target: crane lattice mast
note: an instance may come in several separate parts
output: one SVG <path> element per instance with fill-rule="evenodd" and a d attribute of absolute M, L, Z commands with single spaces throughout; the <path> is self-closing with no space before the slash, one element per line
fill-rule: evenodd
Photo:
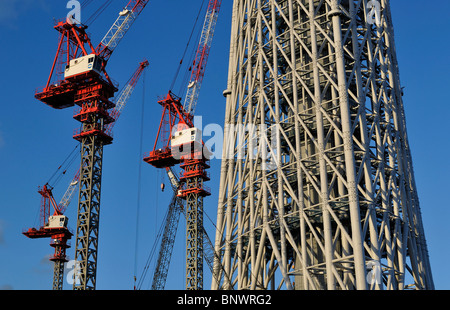
<path fill-rule="evenodd" d="M 164 290 L 168 273 L 171 258 L 181 212 L 186 217 L 183 200 L 177 196 L 178 190 L 180 187 L 180 182 L 172 168 L 166 168 L 170 181 L 172 189 L 174 193 L 165 217 L 164 230 L 162 237 L 157 261 L 153 277 L 151 289 L 154 290 Z M 214 249 L 214 245 L 203 226 L 202 232 L 203 234 L 203 252 L 204 260 L 207 264 L 213 276 L 214 276 L 214 261 L 218 256 Z M 221 279 L 215 278 L 215 282 Z"/>

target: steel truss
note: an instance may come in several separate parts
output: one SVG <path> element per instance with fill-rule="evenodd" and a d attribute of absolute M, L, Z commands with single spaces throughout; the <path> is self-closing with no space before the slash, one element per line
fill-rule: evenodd
<path fill-rule="evenodd" d="M 211 289 L 434 289 L 409 147 L 389 4 L 387 0 L 379 0 L 381 11 L 368 7 L 368 0 L 234 0 L 231 44 L 225 121 L 226 125 L 218 207 L 215 251 L 221 255 L 215 262 L 215 277 L 220 278 L 220 283 L 213 281 Z M 370 19 L 375 14 L 379 22 L 374 24 Z"/>

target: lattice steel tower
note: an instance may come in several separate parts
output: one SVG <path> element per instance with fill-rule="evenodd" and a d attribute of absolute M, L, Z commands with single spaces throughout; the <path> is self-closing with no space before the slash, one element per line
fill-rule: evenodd
<path fill-rule="evenodd" d="M 415 182 L 406 128 L 389 1 L 345 0 L 234 0 L 228 85 L 224 94 L 227 98 L 224 147 L 221 172 L 215 249 L 221 258 L 215 260 L 215 275 L 221 279 L 218 284 L 213 280 L 212 289 L 434 289 Z"/>

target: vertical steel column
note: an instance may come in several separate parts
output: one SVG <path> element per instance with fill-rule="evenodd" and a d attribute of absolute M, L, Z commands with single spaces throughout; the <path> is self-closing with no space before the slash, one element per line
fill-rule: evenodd
<path fill-rule="evenodd" d="M 334 42 L 334 47 L 336 66 L 336 73 L 337 77 L 340 113 L 342 128 L 342 136 L 344 147 L 344 154 L 347 182 L 348 197 L 351 222 L 351 235 L 353 246 L 354 263 L 356 286 L 359 289 L 366 289 L 367 285 L 366 280 L 366 275 L 364 259 L 364 251 L 361 233 L 362 234 L 358 195 L 357 190 L 356 171 L 352 135 L 352 124 L 350 108 L 349 96 L 347 88 L 347 76 L 345 70 L 347 69 L 344 60 L 344 50 L 342 39 L 341 18 L 340 20 L 341 11 L 337 0 L 332 0 L 328 16 L 332 19 Z"/>

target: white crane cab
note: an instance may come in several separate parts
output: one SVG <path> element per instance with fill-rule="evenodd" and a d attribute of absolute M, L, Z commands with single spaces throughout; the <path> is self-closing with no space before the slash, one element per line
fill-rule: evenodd
<path fill-rule="evenodd" d="M 171 147 L 174 148 L 193 143 L 196 144 L 202 145 L 202 131 L 199 129 L 194 127 L 192 128 L 188 128 L 183 130 L 179 130 L 174 133 L 171 138 Z"/>
<path fill-rule="evenodd" d="M 89 54 L 91 55 L 84 56 L 71 60 L 66 66 L 64 74 L 64 78 L 68 78 L 72 77 L 92 71 L 101 74 L 102 59 L 98 56 L 94 54 Z"/>
<path fill-rule="evenodd" d="M 55 228 L 63 228 L 61 227 L 67 228 L 68 221 L 68 217 L 64 215 L 55 215 L 49 217 L 48 225 L 44 228 L 50 228 L 48 229 Z"/>
<path fill-rule="evenodd" d="M 191 152 L 200 153 L 201 155 L 202 149 L 202 131 L 197 128 L 194 127 L 190 128 L 179 130 L 174 133 L 171 138 L 171 148 L 172 154 L 175 158 L 180 159 L 185 156 L 193 154 Z"/>

